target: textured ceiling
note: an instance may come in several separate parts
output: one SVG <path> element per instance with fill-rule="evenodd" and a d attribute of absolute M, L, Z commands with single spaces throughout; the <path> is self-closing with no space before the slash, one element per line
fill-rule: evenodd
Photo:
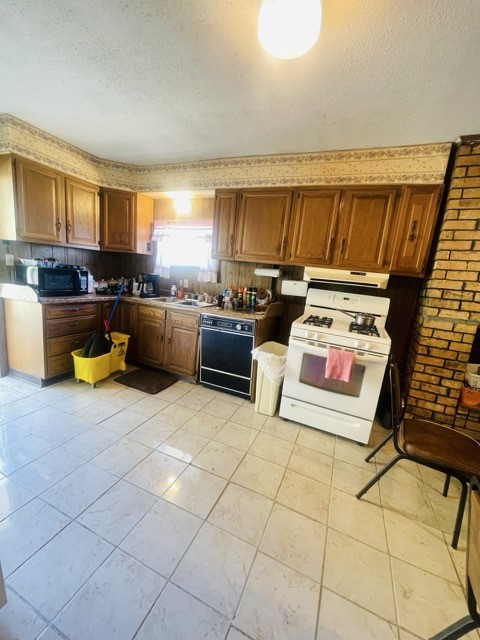
<path fill-rule="evenodd" d="M 12 114 L 93 154 L 106 159 L 142 164 L 188 161 L 239 156 L 413 144 L 453 140 L 460 134 L 480 133 L 480 36 L 480 0 L 323 0 L 322 32 L 316 46 L 302 59 L 280 61 L 267 56 L 255 38 L 259 0 L 2 0 L 0 7 L 0 113 Z"/>

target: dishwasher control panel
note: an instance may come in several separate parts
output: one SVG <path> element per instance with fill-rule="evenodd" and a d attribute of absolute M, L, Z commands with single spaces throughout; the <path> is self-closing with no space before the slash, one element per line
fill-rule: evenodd
<path fill-rule="evenodd" d="M 219 331 L 223 331 L 253 335 L 255 332 L 255 321 L 236 318 L 229 318 L 216 316 L 205 314 L 200 314 L 200 325 L 201 327 L 214 329 Z"/>

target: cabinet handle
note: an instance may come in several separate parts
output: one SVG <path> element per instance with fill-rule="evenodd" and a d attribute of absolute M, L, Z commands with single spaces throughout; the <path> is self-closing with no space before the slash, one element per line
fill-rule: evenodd
<path fill-rule="evenodd" d="M 76 341 L 72 341 L 71 344 L 74 345 L 80 344 L 80 340 L 74 340 Z"/>
<path fill-rule="evenodd" d="M 232 248 L 233 246 L 234 240 L 234 236 L 232 233 L 230 236 L 229 243 Z"/>
<path fill-rule="evenodd" d="M 412 221 L 411 231 L 408 238 L 410 242 L 416 241 L 415 240 L 417 236 L 417 230 L 418 222 L 416 219 Z"/>
<path fill-rule="evenodd" d="M 284 236 L 282 243 L 282 251 L 285 251 L 287 243 L 287 236 Z"/>
<path fill-rule="evenodd" d="M 168 344 L 172 343 L 171 342 L 171 336 L 169 336 L 168 340 Z"/>
<path fill-rule="evenodd" d="M 346 240 L 344 239 L 346 238 L 343 238 L 341 244 L 340 254 L 343 255 L 345 247 Z"/>
<path fill-rule="evenodd" d="M 333 236 L 330 240 L 327 255 L 327 260 L 330 260 L 335 239 Z"/>
<path fill-rule="evenodd" d="M 72 225 L 71 227 L 71 223 L 69 220 L 67 223 L 67 230 L 69 234 L 71 231 Z"/>
<path fill-rule="evenodd" d="M 56 225 L 57 231 L 60 231 L 61 230 L 61 226 L 62 226 L 61 222 L 59 218 L 57 218 L 57 222 Z"/>
<path fill-rule="evenodd" d="M 74 323 L 69 323 L 69 326 L 72 327 L 79 326 L 80 324 L 80 322 L 72 322 Z"/>
<path fill-rule="evenodd" d="M 80 308 L 69 308 L 68 311 L 71 312 L 75 312 L 80 311 Z"/>

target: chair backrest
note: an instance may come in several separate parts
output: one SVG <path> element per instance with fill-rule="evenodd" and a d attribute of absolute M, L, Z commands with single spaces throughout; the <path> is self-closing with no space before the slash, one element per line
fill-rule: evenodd
<path fill-rule="evenodd" d="M 468 603 L 471 616 L 478 619 L 477 607 L 480 600 L 480 485 L 477 478 L 473 478 L 470 484 L 470 504 L 468 533 L 467 556 L 467 589 Z"/>
<path fill-rule="evenodd" d="M 402 401 L 402 395 L 399 372 L 397 364 L 393 361 L 391 361 L 389 367 L 390 396 L 391 410 L 391 422 L 392 430 L 396 430 L 403 420 L 404 413 L 404 409 Z"/>

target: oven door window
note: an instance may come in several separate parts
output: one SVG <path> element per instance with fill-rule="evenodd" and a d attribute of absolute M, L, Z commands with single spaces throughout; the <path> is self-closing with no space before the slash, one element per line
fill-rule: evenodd
<path fill-rule="evenodd" d="M 347 396 L 360 397 L 365 371 L 365 365 L 354 364 L 350 381 L 346 382 L 325 377 L 326 357 L 309 354 L 303 354 L 302 363 L 300 374 L 300 382 L 316 388 Z"/>

